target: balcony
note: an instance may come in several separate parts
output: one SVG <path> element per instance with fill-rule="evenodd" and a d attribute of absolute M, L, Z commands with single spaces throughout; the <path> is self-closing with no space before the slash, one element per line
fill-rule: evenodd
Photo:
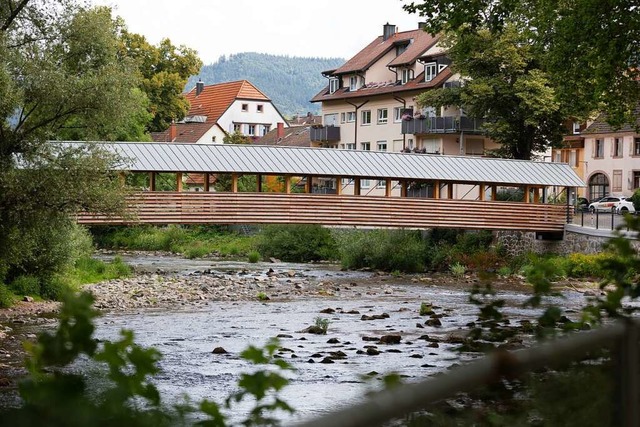
<path fill-rule="evenodd" d="M 336 126 L 328 126 L 314 127 L 312 126 L 310 130 L 310 138 L 312 142 L 332 142 L 340 140 L 340 127 Z"/>
<path fill-rule="evenodd" d="M 484 123 L 484 119 L 475 119 L 462 116 L 453 116 L 449 117 L 439 117 L 415 118 L 402 121 L 402 134 L 440 134 L 466 132 L 473 133 L 482 133 L 481 127 Z"/>

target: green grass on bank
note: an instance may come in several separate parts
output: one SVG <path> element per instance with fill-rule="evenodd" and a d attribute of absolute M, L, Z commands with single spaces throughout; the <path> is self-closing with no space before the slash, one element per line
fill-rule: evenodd
<path fill-rule="evenodd" d="M 25 275 L 18 276 L 7 285 L 0 283 L 0 308 L 9 307 L 26 296 L 30 296 L 36 299 L 43 299 L 59 300 L 66 290 L 79 290 L 82 285 L 129 276 L 132 274 L 132 268 L 117 257 L 112 262 L 105 262 L 85 255 L 76 260 L 74 264 L 63 272 L 52 276 L 46 279 L 42 279 L 35 276 Z"/>
<path fill-rule="evenodd" d="M 166 251 L 183 255 L 188 258 L 200 258 L 212 255 L 244 257 L 254 250 L 256 237 L 240 235 L 220 227 L 194 226 L 190 227 L 184 226 L 170 226 L 164 227 L 140 226 L 138 227 L 111 227 L 95 228 L 91 230 L 98 247 L 112 249 L 122 249 L 148 251 Z"/>

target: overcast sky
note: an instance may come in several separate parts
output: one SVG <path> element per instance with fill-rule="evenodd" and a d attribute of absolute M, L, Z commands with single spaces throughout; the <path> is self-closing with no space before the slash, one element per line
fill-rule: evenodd
<path fill-rule="evenodd" d="M 388 22 L 397 26 L 399 31 L 415 29 L 420 18 L 405 12 L 402 7 L 408 0 L 183 0 L 92 0 L 94 4 L 112 6 L 115 14 L 123 17 L 130 31 L 144 35 L 154 45 L 163 38 L 169 38 L 175 46 L 183 44 L 197 50 L 205 65 L 214 62 L 222 55 L 243 52 L 255 52 L 310 57 L 338 57 L 349 59 L 377 36 L 382 34 L 382 25 Z"/>

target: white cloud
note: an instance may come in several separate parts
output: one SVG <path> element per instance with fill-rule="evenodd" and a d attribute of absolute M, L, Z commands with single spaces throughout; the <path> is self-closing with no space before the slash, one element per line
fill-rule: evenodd
<path fill-rule="evenodd" d="M 168 38 L 176 45 L 183 44 L 196 50 L 205 64 L 216 61 L 220 55 L 243 52 L 256 52 L 298 56 L 341 57 L 348 59 L 382 33 L 382 25 L 388 22 L 397 26 L 400 31 L 415 29 L 420 18 L 416 15 L 410 15 L 401 8 L 407 1 L 397 0 L 345 0 L 341 1 L 259 0 L 171 0 L 93 0 L 94 4 L 108 5 L 114 9 L 114 13 L 124 19 L 130 31 L 145 35 L 150 42 L 157 43 L 163 38 Z"/>

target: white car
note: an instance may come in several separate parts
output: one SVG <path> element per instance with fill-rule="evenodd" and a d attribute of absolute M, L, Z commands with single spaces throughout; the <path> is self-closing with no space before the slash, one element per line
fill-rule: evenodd
<path fill-rule="evenodd" d="M 633 203 L 630 198 L 620 202 L 616 207 L 616 213 L 620 214 L 631 213 L 635 213 L 636 211 Z"/>
<path fill-rule="evenodd" d="M 591 203 L 588 207 L 588 211 L 592 213 L 596 211 L 615 212 L 617 207 L 619 203 L 626 200 L 626 198 L 622 197 L 611 196 L 607 196 L 595 202 Z"/>

